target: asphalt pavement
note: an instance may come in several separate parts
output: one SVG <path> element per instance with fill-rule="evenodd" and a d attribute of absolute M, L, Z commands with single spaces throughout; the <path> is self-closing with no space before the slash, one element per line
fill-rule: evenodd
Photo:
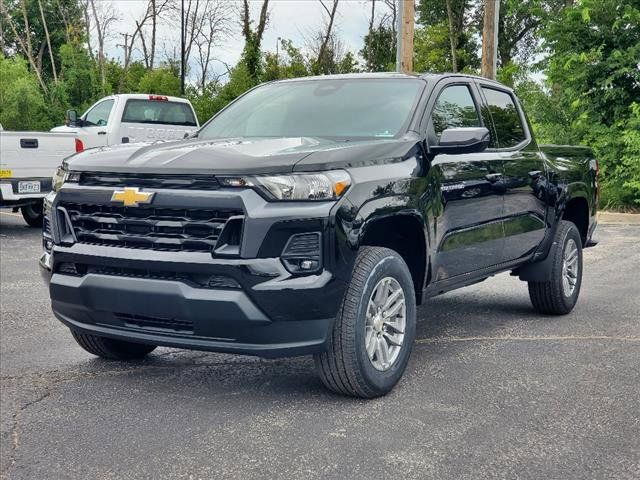
<path fill-rule="evenodd" d="M 578 305 L 571 314 L 561 317 L 544 317 L 532 311 L 525 284 L 506 274 L 430 300 L 419 309 L 417 340 L 404 378 L 387 397 L 367 401 L 345 398 L 325 391 L 309 357 L 273 360 L 159 348 L 142 362 L 123 364 L 98 359 L 81 350 L 50 311 L 48 295 L 36 268 L 41 236 L 13 213 L 0 212 L 0 477 L 8 479 L 290 479 L 295 478 L 432 479 L 640 479 L 640 224 L 617 223 L 599 226 L 600 245 L 585 251 L 585 275 Z"/>

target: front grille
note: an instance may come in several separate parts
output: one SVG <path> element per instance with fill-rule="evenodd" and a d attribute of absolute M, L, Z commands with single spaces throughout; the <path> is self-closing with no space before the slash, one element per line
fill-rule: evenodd
<path fill-rule="evenodd" d="M 241 289 L 240 284 L 232 278 L 227 276 L 156 270 L 139 268 L 104 266 L 79 263 L 62 262 L 56 265 L 55 272 L 60 274 L 81 277 L 87 274 L 93 274 L 115 276 L 119 277 L 140 278 L 156 280 L 178 281 L 196 288 L 215 289 Z"/>
<path fill-rule="evenodd" d="M 67 210 L 77 242 L 89 244 L 169 251 L 212 251 L 227 220 L 233 216 L 242 215 L 242 210 L 185 209 L 117 206 L 63 203 L 60 206 Z"/>
<path fill-rule="evenodd" d="M 80 173 L 79 186 L 128 187 L 167 189 L 206 190 L 215 190 L 220 188 L 220 185 L 216 178 L 210 175 L 177 175 L 118 173 L 88 172 Z"/>
<path fill-rule="evenodd" d="M 115 316 L 127 326 L 148 329 L 156 329 L 167 330 L 184 333 L 193 333 L 194 327 L 193 322 L 174 318 L 155 317 L 122 313 L 116 313 Z"/>

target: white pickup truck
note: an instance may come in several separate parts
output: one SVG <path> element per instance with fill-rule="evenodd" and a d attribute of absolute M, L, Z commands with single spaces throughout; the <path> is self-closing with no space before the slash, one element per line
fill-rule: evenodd
<path fill-rule="evenodd" d="M 25 220 L 30 226 L 37 227 L 42 224 L 42 198 L 51 190 L 52 174 L 61 163 L 64 158 L 72 154 L 76 148 L 76 139 L 74 133 L 13 132 L 0 131 L 0 207 L 11 208 L 15 211 L 20 209 Z"/>
<path fill-rule="evenodd" d="M 54 128 L 50 132 L 67 133 L 75 133 L 85 149 L 94 147 L 107 146 L 123 143 L 130 143 L 181 139 L 197 130 L 199 125 L 194 111 L 189 101 L 181 98 L 159 95 L 137 94 L 118 94 L 103 98 L 90 107 L 80 118 L 74 110 L 67 111 L 67 125 Z"/>
<path fill-rule="evenodd" d="M 42 199 L 51 189 L 51 178 L 56 169 L 66 157 L 89 148 L 108 146 L 123 143 L 134 143 L 181 139 L 199 129 L 198 120 L 189 101 L 181 98 L 146 94 L 118 94 L 103 98 L 90 107 L 80 118 L 74 110 L 68 110 L 66 125 L 54 128 L 49 132 L 14 132 L 0 131 L 0 208 L 20 209 L 25 220 L 30 226 L 39 227 L 42 223 Z"/>

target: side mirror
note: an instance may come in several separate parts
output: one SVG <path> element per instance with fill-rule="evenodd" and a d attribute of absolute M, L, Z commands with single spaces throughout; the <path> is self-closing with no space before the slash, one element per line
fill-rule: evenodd
<path fill-rule="evenodd" d="M 490 142 L 490 133 L 488 129 L 484 127 L 473 127 L 471 128 L 451 128 L 445 129 L 442 133 L 438 144 L 431 147 L 431 151 L 437 154 L 441 153 L 450 154 L 475 153 L 480 152 L 486 149 Z"/>
<path fill-rule="evenodd" d="M 65 121 L 66 125 L 71 127 L 80 126 L 78 120 L 77 112 L 71 109 L 66 111 L 65 116 Z"/>

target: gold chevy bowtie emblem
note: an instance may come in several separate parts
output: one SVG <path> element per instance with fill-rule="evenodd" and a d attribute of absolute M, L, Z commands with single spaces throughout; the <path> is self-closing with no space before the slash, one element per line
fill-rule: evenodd
<path fill-rule="evenodd" d="M 154 192 L 141 192 L 138 187 L 134 188 L 125 187 L 123 190 L 118 190 L 114 191 L 110 201 L 115 202 L 122 202 L 126 206 L 137 206 L 140 204 L 150 204 L 154 196 Z"/>

